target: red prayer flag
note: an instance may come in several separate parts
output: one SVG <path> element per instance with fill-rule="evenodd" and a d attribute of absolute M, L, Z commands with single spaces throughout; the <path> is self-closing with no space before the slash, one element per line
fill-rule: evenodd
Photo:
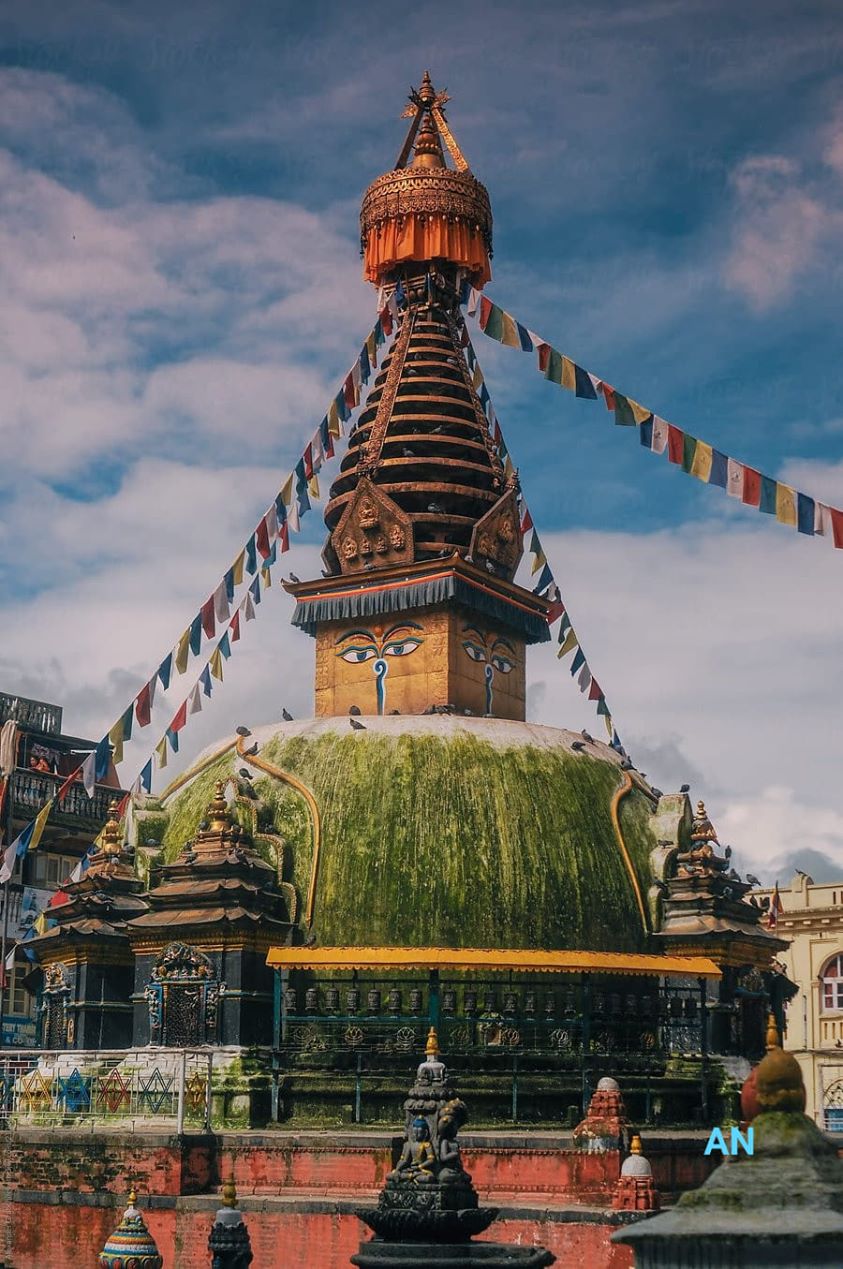
<path fill-rule="evenodd" d="M 187 716 L 187 701 L 183 701 L 176 714 L 173 718 L 168 729 L 170 731 L 177 733 L 185 727 Z"/>
<path fill-rule="evenodd" d="M 325 458 L 326 460 L 334 457 L 335 449 L 334 451 L 333 438 L 329 430 L 327 436 L 327 440 L 323 439 L 323 446 Z"/>
<path fill-rule="evenodd" d="M 313 475 L 313 460 L 312 443 L 308 443 L 305 449 L 303 457 L 306 480 L 310 480 Z"/>
<path fill-rule="evenodd" d="M 264 517 L 257 527 L 255 537 L 257 549 L 263 559 L 266 559 L 270 553 L 270 548 L 268 528 Z"/>
<path fill-rule="evenodd" d="M 69 895 L 62 890 L 57 890 L 52 895 L 47 904 L 48 909 L 57 906 L 61 903 L 67 902 Z"/>
<path fill-rule="evenodd" d="M 548 368 L 550 357 L 550 346 L 546 343 L 540 343 L 537 348 L 538 360 L 538 368 L 542 373 L 546 373 Z"/>
<path fill-rule="evenodd" d="M 614 390 L 611 386 L 604 382 L 601 386 L 607 409 L 614 412 L 616 406 L 615 399 Z"/>
<path fill-rule="evenodd" d="M 592 678 L 591 686 L 589 691 L 588 698 L 589 701 L 599 701 L 603 696 L 602 691 L 596 679 Z"/>
<path fill-rule="evenodd" d="M 682 464 L 684 453 L 684 434 L 681 429 L 671 424 L 668 424 L 668 455 L 670 463 Z"/>
<path fill-rule="evenodd" d="M 115 816 L 119 821 L 126 814 L 131 796 L 130 792 L 126 792 L 115 809 Z"/>
<path fill-rule="evenodd" d="M 552 602 L 547 614 L 547 619 L 548 625 L 553 625 L 561 616 L 565 611 L 565 607 L 562 599 Z"/>
<path fill-rule="evenodd" d="M 392 315 L 387 305 L 385 306 L 379 314 L 379 318 L 385 336 L 391 336 L 393 326 L 392 321 Z"/>
<path fill-rule="evenodd" d="M 843 549 L 843 511 L 830 506 L 829 510 L 831 519 L 834 548 Z"/>
<path fill-rule="evenodd" d="M 503 441 L 502 433 L 497 419 L 495 419 L 493 426 L 493 438 L 496 445 L 498 446 L 502 445 Z"/>
<path fill-rule="evenodd" d="M 520 530 L 522 534 L 525 534 L 534 527 L 532 519 L 529 510 L 525 506 L 522 522 L 521 520 Z"/>
<path fill-rule="evenodd" d="M 148 681 L 141 690 L 138 695 L 135 702 L 135 713 L 137 722 L 140 727 L 145 727 L 151 722 L 151 706 L 150 687 Z"/>
<path fill-rule="evenodd" d="M 215 622 L 214 597 L 212 596 L 201 606 L 200 613 L 203 631 L 208 638 L 213 638 L 215 633 Z"/>
<path fill-rule="evenodd" d="M 744 477 L 742 499 L 743 503 L 757 508 L 760 504 L 760 496 L 761 480 L 760 473 L 748 466 L 744 466 Z"/>
<path fill-rule="evenodd" d="M 82 767 L 78 767 L 68 776 L 60 787 L 56 795 L 57 800 L 61 801 L 71 786 L 76 780 L 81 773 Z M 2 797 L 0 797 L 0 806 L 2 803 Z"/>
<path fill-rule="evenodd" d="M 493 306 L 490 300 L 486 296 L 481 296 L 478 317 L 478 322 L 481 330 L 485 331 Z"/>
<path fill-rule="evenodd" d="M 289 550 L 289 531 L 287 522 L 285 519 L 279 527 L 279 538 L 281 553 L 283 553 Z"/>
<path fill-rule="evenodd" d="M 357 403 L 356 399 L 352 373 L 350 371 L 343 385 L 343 394 L 346 406 L 350 409 L 354 409 Z"/>
<path fill-rule="evenodd" d="M 240 638 L 240 614 L 238 608 L 235 612 L 230 624 L 231 642 L 237 642 Z"/>

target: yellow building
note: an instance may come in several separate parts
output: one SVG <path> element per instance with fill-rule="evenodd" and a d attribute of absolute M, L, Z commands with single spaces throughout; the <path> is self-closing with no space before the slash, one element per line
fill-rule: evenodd
<path fill-rule="evenodd" d="M 785 1048 L 793 1052 L 801 1066 L 807 1093 L 807 1112 L 815 1117 L 818 1124 L 832 1131 L 843 1131 L 843 880 L 819 885 L 804 873 L 796 873 L 788 887 L 779 889 L 780 908 L 775 919 L 776 932 L 791 943 L 782 957 L 788 977 L 798 984 L 799 990 L 788 1006 Z M 774 905 L 774 891 L 765 890 L 758 896 Z"/>

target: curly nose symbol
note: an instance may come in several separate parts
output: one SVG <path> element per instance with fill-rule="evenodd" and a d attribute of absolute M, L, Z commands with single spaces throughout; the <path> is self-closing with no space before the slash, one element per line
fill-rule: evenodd
<path fill-rule="evenodd" d="M 388 664 L 384 658 L 378 658 L 373 663 L 373 671 L 376 677 L 377 712 L 380 716 L 384 714 L 386 692 L 385 681 L 388 670 Z"/>
<path fill-rule="evenodd" d="M 493 687 L 494 671 L 493 666 L 487 663 L 484 670 L 486 690 L 486 714 L 492 714 Z"/>

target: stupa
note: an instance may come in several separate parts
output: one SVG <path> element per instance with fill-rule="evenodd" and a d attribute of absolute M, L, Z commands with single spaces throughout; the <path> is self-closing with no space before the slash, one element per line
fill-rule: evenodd
<path fill-rule="evenodd" d="M 273 1048 L 280 1118 L 361 1115 L 361 1071 L 383 1074 L 373 1115 L 389 1116 L 400 1099 L 408 1059 L 434 1025 L 453 1064 L 470 1055 L 474 1113 L 545 1119 L 573 1106 L 577 1123 L 600 1076 L 612 1074 L 622 1053 L 626 1104 L 639 1118 L 662 1080 L 666 1118 L 689 1120 L 708 1113 L 709 995 L 728 962 L 730 991 L 746 969 L 765 1001 L 772 991 L 771 959 L 781 943 L 762 929 L 742 884 L 724 882 L 696 828 L 686 794 L 661 797 L 620 749 L 583 733 L 532 723 L 525 717 L 528 648 L 549 638 L 554 601 L 516 576 L 524 545 L 518 474 L 495 441 L 466 353 L 469 341 L 460 302 L 466 282 L 481 288 L 491 275 L 492 219 L 488 194 L 471 171 L 446 119 L 447 97 L 425 77 L 409 99 L 409 132 L 393 169 L 374 180 L 364 197 L 360 223 L 366 275 L 398 311 L 397 327 L 329 493 L 322 576 L 288 583 L 294 626 L 315 640 L 314 718 L 247 728 L 207 750 L 167 791 L 138 809 L 137 825 L 153 823 L 162 851 L 148 910 L 129 924 L 135 959 L 136 1042 L 179 1035 L 156 983 L 169 940 L 179 931 L 179 956 L 194 970 L 210 955 L 224 1020 L 245 988 L 208 949 L 222 930 L 232 930 L 231 904 L 250 910 L 262 895 L 259 945 L 276 971 L 272 1036 L 255 1022 L 251 1042 Z M 274 869 L 285 903 L 252 886 L 259 858 Z M 223 789 L 235 791 L 227 821 L 196 829 Z M 249 835 L 249 865 L 237 860 L 236 826 Z M 722 1044 L 753 1046 L 745 1027 L 733 1027 Z M 720 992 L 717 1007 L 740 1012 L 741 1002 Z M 230 1041 L 248 1042 L 238 1024 Z M 210 1040 L 210 1025 L 191 1040 Z"/>

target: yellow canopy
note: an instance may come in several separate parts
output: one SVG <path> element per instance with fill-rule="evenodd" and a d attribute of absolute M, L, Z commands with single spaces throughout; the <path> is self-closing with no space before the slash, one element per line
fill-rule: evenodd
<path fill-rule="evenodd" d="M 433 969 L 451 971 L 471 970 L 558 973 L 594 972 L 599 973 L 720 978 L 722 973 L 713 961 L 704 957 L 694 957 L 576 951 L 544 951 L 513 949 L 378 947 L 271 947 L 266 964 L 276 969 L 343 970 L 392 970 Z"/>

